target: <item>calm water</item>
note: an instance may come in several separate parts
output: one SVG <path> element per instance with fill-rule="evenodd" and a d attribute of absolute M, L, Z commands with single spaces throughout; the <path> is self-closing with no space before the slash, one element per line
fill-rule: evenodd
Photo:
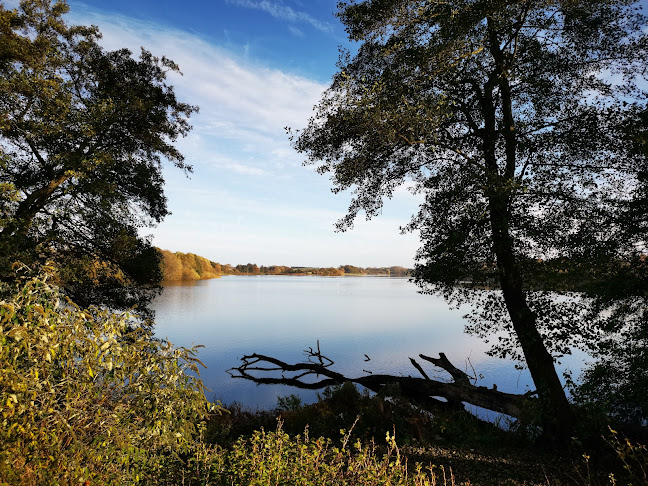
<path fill-rule="evenodd" d="M 277 397 L 297 393 L 306 402 L 315 401 L 316 393 L 278 385 L 259 386 L 241 379 L 231 379 L 225 370 L 238 365 L 241 356 L 256 352 L 291 362 L 303 361 L 303 350 L 320 342 L 322 353 L 335 361 L 334 369 L 348 376 L 359 376 L 363 371 L 419 376 L 408 360 L 420 353 L 434 356 L 443 351 L 455 365 L 472 375 L 484 375 L 477 384 L 490 387 L 496 382 L 500 391 L 519 393 L 529 390 L 531 383 L 528 371 L 517 371 L 513 363 L 486 356 L 487 345 L 477 338 L 465 334 L 461 310 L 449 310 L 446 303 L 439 297 L 418 294 L 416 286 L 405 279 L 370 277 L 336 277 L 228 276 L 220 279 L 168 285 L 153 304 L 157 314 L 156 334 L 180 346 L 205 345 L 198 356 L 208 368 L 201 373 L 211 398 L 228 403 L 238 401 L 253 408 L 271 408 L 277 405 Z M 445 379 L 447 374 L 419 360 L 430 376 Z M 582 354 L 563 361 L 563 366 L 579 369 L 583 358 Z M 365 363 L 365 353 L 372 359 Z"/>

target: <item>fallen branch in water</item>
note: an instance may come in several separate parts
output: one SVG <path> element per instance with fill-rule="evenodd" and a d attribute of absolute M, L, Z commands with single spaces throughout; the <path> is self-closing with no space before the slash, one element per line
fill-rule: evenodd
<path fill-rule="evenodd" d="M 414 401 L 424 408 L 442 407 L 463 408 L 463 402 L 521 419 L 525 411 L 529 409 L 535 400 L 528 395 L 519 395 L 506 393 L 471 384 L 469 375 L 454 366 L 442 352 L 437 359 L 420 354 L 420 358 L 433 364 L 449 373 L 454 381 L 446 382 L 431 379 L 418 362 L 410 357 L 411 362 L 423 378 L 375 374 L 366 375 L 354 378 L 343 375 L 331 369 L 334 361 L 322 354 L 318 343 L 316 349 L 310 348 L 304 352 L 307 357 L 305 362 L 293 364 L 268 356 L 255 353 L 241 358 L 242 364 L 238 367 L 231 368 L 228 372 L 233 378 L 241 378 L 260 384 L 280 384 L 314 390 L 350 382 L 357 384 L 377 393 L 389 386 L 397 385 L 401 396 Z"/>

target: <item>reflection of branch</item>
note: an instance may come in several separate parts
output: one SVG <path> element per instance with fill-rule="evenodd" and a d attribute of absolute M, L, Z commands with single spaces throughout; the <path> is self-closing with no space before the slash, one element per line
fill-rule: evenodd
<path fill-rule="evenodd" d="M 318 389 L 347 381 L 343 375 L 328 369 L 334 362 L 326 357 L 313 352 L 311 347 L 311 351 L 305 351 L 308 356 L 308 362 L 291 365 L 283 361 L 268 356 L 255 354 L 242 357 L 243 365 L 236 367 L 226 371 L 234 378 L 244 378 L 260 384 L 284 384 L 307 389 Z M 281 378 L 265 377 L 259 377 L 249 373 L 254 371 L 267 372 L 277 371 L 281 373 Z M 327 378 L 318 381 L 310 382 L 301 381 L 304 377 L 313 376 L 319 378 L 321 374 Z M 320 363 L 311 362 L 313 357 L 320 358 Z M 275 366 L 266 367 L 264 363 Z M 294 373 L 287 377 L 285 373 Z"/>
<path fill-rule="evenodd" d="M 431 379 L 415 359 L 410 358 L 411 363 L 424 378 L 373 374 L 350 378 L 330 369 L 334 362 L 322 354 L 318 343 L 316 349 L 310 348 L 304 351 L 308 361 L 301 363 L 291 364 L 269 356 L 254 353 L 241 358 L 242 364 L 227 371 L 234 378 L 242 378 L 260 384 L 282 384 L 304 389 L 320 389 L 327 386 L 340 385 L 347 381 L 355 383 L 377 393 L 388 385 L 397 385 L 403 397 L 416 401 L 422 406 L 429 407 L 443 405 L 456 408 L 461 407 L 464 402 L 519 418 L 522 414 L 522 410 L 531 403 L 532 399 L 526 396 L 503 393 L 498 391 L 472 385 L 467 374 L 453 366 L 444 353 L 440 353 L 439 358 L 433 358 L 423 355 L 419 357 L 447 371 L 454 378 L 452 384 Z M 444 404 L 435 398 L 441 397 L 448 401 Z"/>

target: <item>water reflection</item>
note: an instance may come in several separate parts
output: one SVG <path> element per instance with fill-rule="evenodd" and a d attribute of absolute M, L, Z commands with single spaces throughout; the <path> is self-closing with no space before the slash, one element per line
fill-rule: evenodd
<path fill-rule="evenodd" d="M 417 376 L 408 359 L 421 353 L 431 355 L 444 352 L 453 363 L 471 375 L 485 376 L 478 384 L 491 387 L 496 382 L 500 391 L 519 393 L 527 391 L 531 383 L 528 372 L 515 370 L 514 364 L 487 356 L 488 345 L 477 338 L 463 334 L 462 310 L 449 310 L 442 298 L 418 294 L 416 286 L 405 279 L 370 277 L 351 278 L 343 277 L 229 276 L 218 279 L 166 286 L 153 305 L 157 313 L 156 334 L 180 346 L 205 345 L 199 356 L 207 367 L 201 375 L 212 396 L 226 403 L 238 401 L 252 407 L 274 408 L 277 397 L 297 392 L 306 402 L 315 401 L 316 393 L 278 385 L 257 386 L 244 380 L 233 380 L 224 371 L 237 365 L 243 355 L 255 352 L 273 356 L 291 363 L 304 359 L 301 351 L 319 342 L 323 353 L 335 361 L 334 369 L 349 376 L 361 375 L 363 371 Z M 563 367 L 580 368 L 583 355 L 563 359 Z M 443 372 L 437 372 L 431 367 L 426 367 L 431 377 L 446 378 Z M 364 354 L 372 358 L 367 363 Z"/>

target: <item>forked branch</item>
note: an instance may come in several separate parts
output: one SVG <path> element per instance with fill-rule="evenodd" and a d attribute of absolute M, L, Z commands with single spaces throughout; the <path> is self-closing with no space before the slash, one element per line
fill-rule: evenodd
<path fill-rule="evenodd" d="M 316 349 L 310 348 L 304 351 L 307 358 L 306 362 L 291 364 L 273 357 L 255 353 L 241 358 L 242 364 L 227 371 L 234 378 L 242 378 L 260 384 L 282 384 L 304 389 L 320 389 L 327 386 L 340 385 L 348 381 L 362 386 L 377 393 L 389 385 L 397 385 L 402 396 L 416 402 L 424 408 L 431 408 L 445 402 L 445 406 L 462 407 L 464 402 L 518 418 L 522 418 L 523 412 L 534 400 L 528 396 L 505 393 L 471 384 L 468 375 L 454 366 L 442 352 L 438 359 L 420 354 L 421 358 L 448 372 L 453 378 L 452 383 L 431 379 L 418 362 L 410 357 L 411 363 L 424 378 L 374 374 L 357 377 L 349 377 L 330 369 L 334 365 L 334 361 L 322 354 L 318 343 Z"/>

